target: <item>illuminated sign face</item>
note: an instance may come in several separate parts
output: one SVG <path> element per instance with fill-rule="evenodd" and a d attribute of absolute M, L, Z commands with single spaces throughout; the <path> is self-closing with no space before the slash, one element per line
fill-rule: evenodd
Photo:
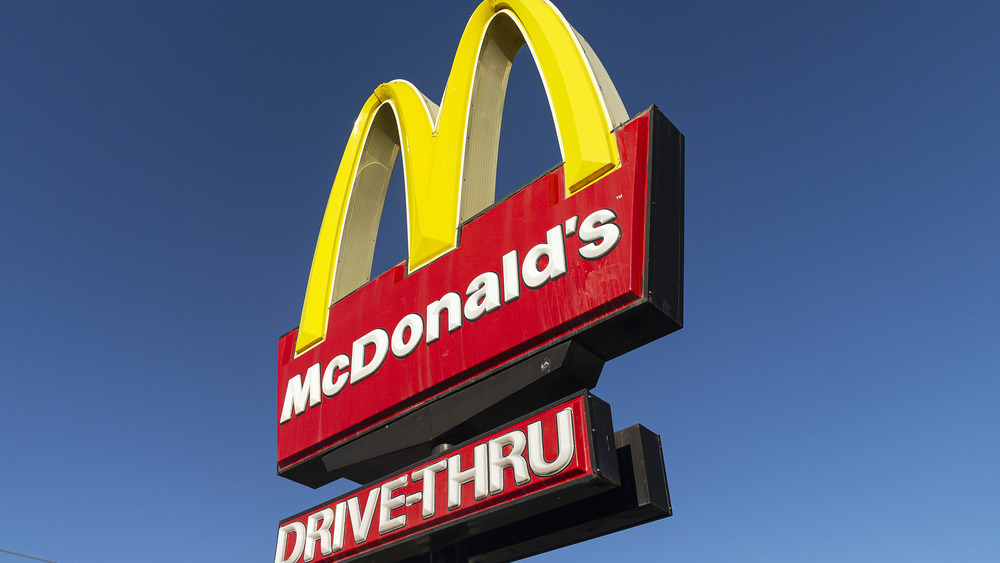
<path fill-rule="evenodd" d="M 285 520 L 279 526 L 275 563 L 354 561 L 397 561 L 426 550 L 429 543 L 450 543 L 470 534 L 468 522 L 474 519 L 476 534 L 573 502 L 618 485 L 619 475 L 611 429 L 610 406 L 585 393 L 403 471 Z"/>
<path fill-rule="evenodd" d="M 380 86 L 364 105 L 348 143 L 325 212 L 307 288 L 300 326 L 279 340 L 276 407 L 279 473 L 297 479 L 295 469 L 317 464 L 321 456 L 441 396 L 479 382 L 531 353 L 571 338 L 605 361 L 681 327 L 682 166 L 683 138 L 655 108 L 629 121 L 611 82 L 593 52 L 551 4 L 542 0 L 485 1 L 474 13 L 464 33 L 440 109 L 408 83 L 397 81 Z M 511 62 L 522 44 L 529 45 L 547 90 L 564 164 L 491 207 L 504 90 Z M 402 146 L 408 217 L 409 260 L 368 282 L 378 222 L 391 169 Z"/>

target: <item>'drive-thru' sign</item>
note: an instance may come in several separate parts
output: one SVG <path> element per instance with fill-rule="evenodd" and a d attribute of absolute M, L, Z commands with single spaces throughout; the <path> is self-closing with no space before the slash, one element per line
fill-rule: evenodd
<path fill-rule="evenodd" d="M 480 533 L 592 495 L 619 484 L 619 473 L 614 450 L 609 406 L 586 392 L 455 449 L 287 519 L 279 525 L 275 563 L 351 561 L 396 561 L 422 551 L 420 544 L 451 542 L 473 533 Z"/>
<path fill-rule="evenodd" d="M 589 46 L 549 2 L 542 0 L 487 1 L 476 9 L 462 37 L 440 108 L 405 81 L 381 85 L 362 108 L 338 171 L 320 231 L 299 326 L 279 339 L 277 374 L 277 458 L 279 474 L 316 486 L 323 483 L 321 457 L 443 396 L 479 383 L 533 353 L 572 338 L 601 360 L 608 360 L 681 327 L 683 136 L 653 107 L 630 121 L 607 74 Z M 550 102 L 564 163 L 499 203 L 492 204 L 504 87 L 513 57 L 525 43 L 530 47 Z M 387 184 L 401 146 L 404 166 L 408 223 L 408 260 L 369 281 L 374 242 Z M 300 477 L 308 465 L 312 478 Z"/>

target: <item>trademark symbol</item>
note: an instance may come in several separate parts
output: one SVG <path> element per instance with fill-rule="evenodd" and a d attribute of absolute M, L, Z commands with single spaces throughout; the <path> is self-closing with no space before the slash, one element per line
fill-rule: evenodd
<path fill-rule="evenodd" d="M 616 196 L 616 200 L 619 200 L 623 198 L 622 194 L 620 194 Z"/>

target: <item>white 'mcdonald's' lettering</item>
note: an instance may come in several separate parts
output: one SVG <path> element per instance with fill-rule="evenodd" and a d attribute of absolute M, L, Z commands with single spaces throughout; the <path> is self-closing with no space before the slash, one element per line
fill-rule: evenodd
<path fill-rule="evenodd" d="M 353 386 L 376 374 L 390 355 L 398 359 L 408 357 L 423 341 L 428 347 L 441 339 L 442 333 L 451 333 L 461 329 L 464 321 L 473 322 L 520 298 L 522 285 L 533 291 L 541 290 L 550 282 L 557 280 L 568 272 L 566 239 L 573 236 L 582 243 L 577 253 L 585 260 L 594 261 L 607 256 L 619 243 L 623 229 L 616 223 L 617 215 L 612 209 L 599 209 L 581 220 L 577 215 L 546 231 L 546 240 L 527 251 L 519 267 L 517 249 L 503 255 L 500 262 L 501 275 L 494 271 L 485 272 L 472 279 L 464 292 L 465 303 L 458 291 L 450 291 L 427 305 L 422 316 L 418 313 L 406 314 L 389 333 L 385 328 L 375 328 L 353 342 L 350 352 L 337 355 L 324 366 L 318 362 L 307 369 L 305 375 L 299 374 L 288 380 L 280 420 L 283 425 L 312 407 L 320 405 L 324 398 L 334 398 L 349 385 Z"/>

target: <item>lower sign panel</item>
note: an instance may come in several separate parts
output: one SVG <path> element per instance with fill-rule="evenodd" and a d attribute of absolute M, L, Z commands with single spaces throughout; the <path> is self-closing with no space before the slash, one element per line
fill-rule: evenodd
<path fill-rule="evenodd" d="M 445 546 L 591 496 L 620 484 L 620 480 L 609 405 L 584 391 L 575 396 L 408 469 L 280 522 L 274 563 L 353 561 L 395 561 L 440 549 Z"/>

